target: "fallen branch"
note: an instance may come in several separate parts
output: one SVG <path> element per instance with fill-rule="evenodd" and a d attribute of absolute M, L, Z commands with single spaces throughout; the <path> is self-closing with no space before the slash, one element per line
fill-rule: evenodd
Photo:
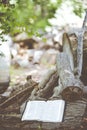
<path fill-rule="evenodd" d="M 61 84 L 62 84 L 61 87 L 61 94 L 63 98 L 63 99 L 68 100 L 72 100 L 70 101 L 74 100 L 81 99 L 83 93 L 82 89 L 84 86 L 82 82 L 81 83 L 80 79 L 76 78 L 74 75 L 72 70 L 71 69 L 70 63 L 66 53 L 59 53 L 57 56 L 57 70 Z"/>
<path fill-rule="evenodd" d="M 29 96 L 30 94 L 33 89 L 37 84 L 36 82 L 35 84 L 30 87 L 30 86 L 24 89 L 13 96 L 7 99 L 7 100 L 0 104 L 0 109 L 3 108 L 4 108 L 4 109 L 10 105 L 11 105 L 15 102 L 17 101 L 18 103 L 18 101 L 24 94 L 28 93 Z"/>
<path fill-rule="evenodd" d="M 50 97 L 53 93 L 53 91 L 54 87 L 58 85 L 58 76 L 57 72 L 52 75 L 51 76 L 49 80 L 43 89 L 41 89 L 37 92 L 37 96 L 35 97 L 37 97 L 40 98 L 38 97 L 49 99 L 47 98 L 51 98 Z"/>

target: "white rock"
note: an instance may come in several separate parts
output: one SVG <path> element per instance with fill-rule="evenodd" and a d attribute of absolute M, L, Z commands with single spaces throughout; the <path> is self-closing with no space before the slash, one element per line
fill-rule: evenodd
<path fill-rule="evenodd" d="M 10 77 L 10 69 L 11 59 L 10 50 L 9 46 L 11 46 L 12 42 L 9 36 L 4 36 L 2 37 L 6 40 L 8 40 L 3 42 L 0 38 L 0 84 L 2 84 L 3 84 L 3 86 L 1 85 L 1 90 L 2 88 L 3 87 L 4 87 L 4 83 L 5 84 L 9 84 L 10 80 L 9 81 Z M 6 39 L 7 38 L 9 39 Z"/>
<path fill-rule="evenodd" d="M 43 55 L 44 51 L 40 50 L 36 50 L 34 53 L 34 56 L 33 63 L 39 63 L 40 61 L 41 56 Z"/>

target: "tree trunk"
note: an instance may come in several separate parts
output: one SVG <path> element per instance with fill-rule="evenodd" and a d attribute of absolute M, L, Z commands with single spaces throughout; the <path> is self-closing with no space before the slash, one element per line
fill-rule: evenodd
<path fill-rule="evenodd" d="M 85 111 L 86 106 L 86 102 L 79 100 L 80 101 L 72 102 L 68 102 L 66 103 L 66 107 L 64 117 L 64 119 L 62 123 L 50 123 L 52 124 L 48 123 L 44 123 L 42 124 L 42 128 L 45 128 L 45 130 L 55 130 L 53 129 L 60 130 L 69 130 L 73 128 L 73 129 L 78 130 L 76 129 L 80 130 L 80 129 L 82 122 L 82 118 Z"/>
<path fill-rule="evenodd" d="M 82 96 L 82 91 L 83 85 L 81 81 L 77 78 L 75 77 L 71 69 L 71 67 L 69 61 L 69 60 L 66 53 L 59 53 L 57 56 L 57 71 L 60 79 L 61 85 L 62 83 L 60 94 L 61 92 L 61 94 L 63 98 L 63 99 L 72 101 L 78 99 L 80 99 Z"/>
<path fill-rule="evenodd" d="M 21 115 L 19 114 L 14 113 L 6 114 L 0 114 L 0 130 L 2 127 L 2 130 L 4 129 L 7 130 L 11 129 L 24 130 L 36 130 L 40 129 L 45 130 L 83 130 L 81 129 L 83 126 L 83 116 L 85 112 L 86 104 L 86 102 L 85 101 L 77 100 L 79 101 L 71 102 L 66 102 L 66 106 L 64 116 L 64 118 L 63 122 L 59 123 L 46 123 L 30 121 L 21 121 Z M 87 123 L 84 124 L 87 126 Z"/>
<path fill-rule="evenodd" d="M 87 66 L 86 68 L 87 64 L 87 32 L 86 30 L 83 36 L 83 55 L 82 53 L 83 57 L 83 63 L 82 68 L 81 79 L 85 86 L 86 85 L 87 87 L 87 77 L 86 79 L 87 75 Z M 77 56 L 76 58 L 77 53 L 77 49 L 78 41 L 76 36 L 75 33 L 71 32 L 73 33 L 69 33 L 69 36 L 73 50 L 74 58 L 74 63 L 76 69 L 77 67 Z"/>

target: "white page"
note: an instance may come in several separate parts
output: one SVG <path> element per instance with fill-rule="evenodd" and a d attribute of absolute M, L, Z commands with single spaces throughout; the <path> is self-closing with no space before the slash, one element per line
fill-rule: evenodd
<path fill-rule="evenodd" d="M 45 108 L 43 112 L 42 118 L 39 118 L 45 122 L 62 122 L 64 111 L 65 101 L 61 100 L 55 100 L 53 101 L 49 101 L 45 104 Z"/>
<path fill-rule="evenodd" d="M 28 121 L 33 120 L 35 120 L 45 122 L 62 122 L 62 120 L 64 112 L 65 101 L 63 100 L 55 100 L 53 101 L 46 101 L 48 102 L 44 101 L 31 101 L 27 102 L 27 103 L 24 113 L 22 117 L 22 121 L 25 120 L 30 120 Z"/>
<path fill-rule="evenodd" d="M 40 118 L 40 114 L 41 115 L 43 110 L 42 109 L 44 106 L 45 101 L 29 101 L 29 103 L 28 101 L 23 115 L 22 120 L 38 120 Z"/>

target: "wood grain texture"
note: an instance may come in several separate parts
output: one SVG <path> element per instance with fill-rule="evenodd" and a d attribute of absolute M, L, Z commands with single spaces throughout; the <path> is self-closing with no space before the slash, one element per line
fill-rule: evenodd
<path fill-rule="evenodd" d="M 59 53 L 57 56 L 57 64 L 56 62 L 57 67 L 57 71 L 62 85 L 62 86 L 61 90 L 62 88 L 61 94 L 63 98 L 63 99 L 68 100 L 74 100 L 78 99 L 82 97 L 82 93 L 83 83 L 79 80 L 81 79 L 76 78 L 74 75 L 72 70 L 71 69 L 70 63 L 66 53 Z"/>

